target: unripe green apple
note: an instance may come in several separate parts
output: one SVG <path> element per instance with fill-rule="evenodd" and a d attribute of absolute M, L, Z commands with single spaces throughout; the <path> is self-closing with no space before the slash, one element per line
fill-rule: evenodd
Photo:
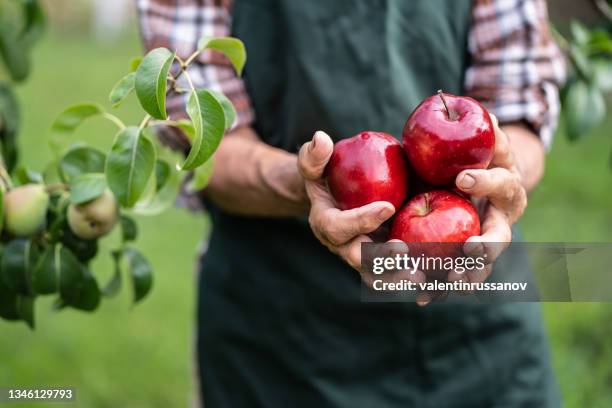
<path fill-rule="evenodd" d="M 67 213 L 69 226 L 73 233 L 80 238 L 85 239 L 93 239 L 101 237 L 111 231 L 118 219 L 118 205 L 112 193 L 108 189 L 97 198 L 89 202 L 82 204 L 70 204 Z"/>
<path fill-rule="evenodd" d="M 49 202 L 49 197 L 45 189 L 44 185 L 28 184 L 12 189 L 5 194 L 4 201 L 5 223 L 6 230 L 13 235 L 22 237 L 29 236 L 41 229 L 45 223 L 47 210 Z"/>

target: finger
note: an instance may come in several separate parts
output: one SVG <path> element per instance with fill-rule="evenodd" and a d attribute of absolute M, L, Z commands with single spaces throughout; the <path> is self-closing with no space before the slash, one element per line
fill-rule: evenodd
<path fill-rule="evenodd" d="M 416 298 L 416 303 L 417 305 L 422 307 L 427 306 L 433 299 L 433 295 L 428 292 L 418 292 Z"/>
<path fill-rule="evenodd" d="M 321 131 L 317 131 L 310 142 L 304 144 L 301 148 L 298 155 L 298 168 L 303 177 L 308 180 L 316 180 L 322 177 L 326 166 L 333 152 L 333 142 L 327 134 Z"/>
<path fill-rule="evenodd" d="M 358 235 L 367 234 L 374 231 L 379 227 L 394 214 L 395 210 L 394 206 L 390 203 L 381 201 L 372 203 L 365 206 L 356 208 L 351 210 L 342 211 L 336 208 L 326 208 L 322 211 L 318 203 L 314 202 L 311 208 L 311 225 L 313 229 L 317 229 L 326 240 L 333 245 L 341 245 L 351 240 Z M 328 204 L 322 202 L 321 205 L 325 206 Z"/>
<path fill-rule="evenodd" d="M 327 187 L 323 182 L 317 181 L 305 180 L 305 187 L 306 193 L 309 199 L 311 207 L 316 207 L 321 210 L 336 208 L 336 204 Z"/>
<path fill-rule="evenodd" d="M 499 121 L 496 115 L 489 113 L 489 115 L 493 124 L 494 128 L 495 129 L 499 128 Z"/>
<path fill-rule="evenodd" d="M 494 168 L 487 170 L 464 170 L 456 177 L 456 185 L 462 191 L 467 193 L 476 198 L 487 197 L 491 200 L 496 200 L 504 202 L 511 202 L 518 196 L 520 196 L 523 189 L 518 175 L 503 168 Z"/>
<path fill-rule="evenodd" d="M 420 291 L 416 297 L 416 304 L 422 307 L 426 306 L 432 302 L 438 300 L 442 300 L 448 297 L 448 292 L 444 291 Z"/>
<path fill-rule="evenodd" d="M 364 235 L 361 235 L 356 237 L 346 244 L 340 246 L 336 248 L 336 253 L 340 256 L 353 268 L 361 273 L 361 244 L 371 242 L 373 241 Z"/>
<path fill-rule="evenodd" d="M 463 247 L 464 252 L 472 256 L 480 256 L 485 257 L 486 263 L 493 263 L 499 256 L 509 245 L 512 239 L 512 233 L 510 225 L 504 214 L 499 210 L 493 206 L 489 206 L 482 225 L 481 235 L 468 238 Z"/>
<path fill-rule="evenodd" d="M 487 265 L 483 268 L 477 268 L 467 271 L 463 273 L 459 273 L 455 271 L 451 271 L 448 275 L 448 282 L 456 282 L 460 281 L 468 283 L 482 283 L 489 277 L 492 270 L 492 265 Z M 471 294 L 474 292 L 471 290 L 467 290 L 462 292 L 467 294 Z"/>
<path fill-rule="evenodd" d="M 508 135 L 500 127 L 497 119 L 493 114 L 491 117 L 494 125 L 495 139 L 494 155 L 491 163 L 492 167 L 502 167 L 508 169 L 513 169 L 515 166 L 515 160 Z"/>
<path fill-rule="evenodd" d="M 448 281 L 451 282 L 479 283 L 481 283 L 487 280 L 491 274 L 493 267 L 492 265 L 485 265 L 485 268 L 479 268 L 470 270 L 463 273 L 460 273 L 453 271 L 448 274 Z M 470 289 L 458 291 L 459 295 L 474 295 L 474 290 Z"/>
<path fill-rule="evenodd" d="M 483 283 L 490 275 L 492 271 L 492 265 L 490 264 L 483 267 L 485 268 L 475 269 L 471 270 L 466 273 L 467 278 L 470 283 Z"/>

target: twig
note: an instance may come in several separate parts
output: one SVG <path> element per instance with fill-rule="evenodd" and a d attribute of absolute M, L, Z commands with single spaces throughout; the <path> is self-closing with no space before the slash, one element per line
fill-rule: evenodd
<path fill-rule="evenodd" d="M 595 5 L 602 14 L 610 21 L 612 21 L 612 6 L 605 0 L 593 0 L 593 1 Z"/>
<path fill-rule="evenodd" d="M 147 113 L 141 122 L 139 126 L 139 130 L 145 129 L 144 128 L 147 124 L 151 118 L 152 117 L 148 114 Z"/>
<path fill-rule="evenodd" d="M 123 130 L 125 128 L 125 124 L 117 117 L 107 112 L 103 112 L 103 117 L 109 120 L 115 124 L 120 130 Z"/>
<path fill-rule="evenodd" d="M 187 66 L 190 65 L 193 61 L 201 52 L 201 50 L 197 50 L 189 56 L 185 62 L 186 67 Z"/>
<path fill-rule="evenodd" d="M 58 191 L 70 191 L 70 186 L 64 183 L 54 183 L 46 186 L 45 190 L 46 188 L 47 193 L 52 193 Z"/>

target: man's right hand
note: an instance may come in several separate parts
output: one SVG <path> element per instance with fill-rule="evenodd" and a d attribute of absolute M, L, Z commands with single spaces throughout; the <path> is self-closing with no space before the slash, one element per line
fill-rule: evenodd
<path fill-rule="evenodd" d="M 310 202 L 309 223 L 314 234 L 322 244 L 345 260 L 350 266 L 359 271 L 361 264 L 361 242 L 373 242 L 366 234 L 373 232 L 394 214 L 395 208 L 391 203 L 382 201 L 371 203 L 362 207 L 344 211 L 338 209 L 329 191 L 323 176 L 325 168 L 333 152 L 333 143 L 330 137 L 321 130 L 314 134 L 312 141 L 304 144 L 300 150 L 298 158 L 298 168 L 305 181 L 306 192 Z"/>

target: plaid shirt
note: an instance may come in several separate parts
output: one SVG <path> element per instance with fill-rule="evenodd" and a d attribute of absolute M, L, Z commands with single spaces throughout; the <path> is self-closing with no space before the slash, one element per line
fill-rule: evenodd
<path fill-rule="evenodd" d="M 479 100 L 504 123 L 523 121 L 529 124 L 540 136 L 545 145 L 550 146 L 559 114 L 559 85 L 565 80 L 564 60 L 549 31 L 547 10 L 545 0 L 475 0 L 468 44 L 471 64 L 467 70 L 464 84 L 466 94 Z M 197 40 L 202 36 L 229 36 L 231 31 L 231 0 L 137 0 L 142 35 L 146 48 L 165 47 L 176 50 L 180 57 L 185 58 L 195 51 Z M 225 93 L 235 105 L 238 115 L 237 126 L 250 124 L 255 119 L 243 81 L 236 76 L 228 61 L 218 53 L 206 50 L 190 68 L 190 74 L 196 86 L 209 88 Z M 178 96 L 169 99 L 168 108 L 171 113 L 179 114 L 185 100 Z"/>

